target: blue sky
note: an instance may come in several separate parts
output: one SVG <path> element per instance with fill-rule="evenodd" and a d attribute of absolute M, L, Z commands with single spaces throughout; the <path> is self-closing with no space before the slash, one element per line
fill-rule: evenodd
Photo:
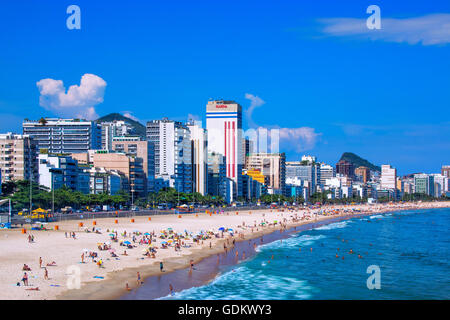
<path fill-rule="evenodd" d="M 82 108 L 89 107 L 99 116 L 112 112 L 128 112 L 143 122 L 165 116 L 178 120 L 187 120 L 189 114 L 204 120 L 205 106 L 209 98 L 236 99 L 247 111 L 252 102 L 246 95 L 256 97 L 250 119 L 246 116 L 245 127 L 252 125 L 283 128 L 285 134 L 280 147 L 292 161 L 304 154 L 314 154 L 322 161 L 335 164 L 344 151 L 353 152 L 379 165 L 388 163 L 397 168 L 400 174 L 419 172 L 439 172 L 441 165 L 450 163 L 450 3 L 446 1 L 222 1 L 30 1 L 2 1 L 0 5 L 0 132 L 11 131 L 20 132 L 23 118 L 37 119 L 43 116 L 76 116 Z M 86 79 L 86 86 L 94 85 L 87 99 L 76 89 L 62 101 L 40 101 L 40 89 L 36 83 L 43 79 L 61 80 L 65 89 L 77 85 L 84 74 L 93 74 L 95 78 Z M 366 10 L 372 3 L 380 6 L 382 30 L 361 29 L 369 15 Z M 71 3 L 81 7 L 81 30 L 68 30 L 66 9 Z M 59 84 L 53 80 L 44 84 Z"/>

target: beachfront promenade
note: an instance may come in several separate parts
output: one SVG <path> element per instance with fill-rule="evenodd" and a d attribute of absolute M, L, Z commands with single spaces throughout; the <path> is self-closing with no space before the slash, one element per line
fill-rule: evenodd
<path fill-rule="evenodd" d="M 450 202 L 434 202 L 430 203 L 417 203 L 362 205 L 335 205 L 314 209 L 300 208 L 292 210 L 278 209 L 226 211 L 218 214 L 204 212 L 199 213 L 140 216 L 107 217 L 95 220 L 90 218 L 52 222 L 46 225 L 47 231 L 27 230 L 24 234 L 20 228 L 9 230 L 0 230 L 0 299 L 46 299 L 69 298 L 116 298 L 126 293 L 125 286 L 127 282 L 132 289 L 137 286 L 136 275 L 139 270 L 142 279 L 148 276 L 160 274 L 160 262 L 163 262 L 165 271 L 188 267 L 191 260 L 197 261 L 203 257 L 223 251 L 226 243 L 233 239 L 237 241 L 259 236 L 280 229 L 332 218 L 363 214 L 377 214 L 390 211 L 446 207 L 450 207 Z M 74 276 L 79 271 L 81 289 L 68 290 L 68 282 L 77 285 Z M 28 287 L 22 281 L 25 271 L 27 273 Z M 24 263 L 32 270 L 23 271 Z"/>

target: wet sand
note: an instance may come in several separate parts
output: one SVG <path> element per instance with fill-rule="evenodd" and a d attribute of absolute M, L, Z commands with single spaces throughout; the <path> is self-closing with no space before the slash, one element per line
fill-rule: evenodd
<path fill-rule="evenodd" d="M 142 286 L 120 297 L 123 300 L 145 300 L 156 299 L 170 295 L 169 284 L 171 284 L 175 293 L 193 287 L 202 286 L 215 279 L 218 274 L 230 267 L 237 266 L 241 262 L 251 258 L 257 253 L 254 245 L 258 246 L 282 239 L 288 238 L 291 234 L 315 228 L 324 225 L 353 218 L 355 216 L 347 216 L 349 217 L 331 219 L 320 222 L 306 224 L 284 230 L 276 231 L 252 239 L 236 241 L 235 246 L 230 248 L 227 252 L 222 252 L 211 255 L 194 265 L 194 269 L 191 272 L 190 267 L 174 271 L 170 273 L 163 273 L 157 276 L 152 276 L 145 280 Z M 245 259 L 241 256 L 245 252 Z M 235 256 L 238 251 L 238 258 Z"/>

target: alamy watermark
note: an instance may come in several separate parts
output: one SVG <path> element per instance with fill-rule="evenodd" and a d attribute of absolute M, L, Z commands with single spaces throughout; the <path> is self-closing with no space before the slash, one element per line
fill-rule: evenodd
<path fill-rule="evenodd" d="M 68 289 L 80 289 L 81 285 L 81 270 L 79 266 L 75 265 L 69 265 L 66 270 L 66 274 L 68 277 L 66 283 Z"/>
<path fill-rule="evenodd" d="M 367 269 L 367 274 L 371 274 L 368 278 L 366 283 L 369 290 L 377 289 L 381 289 L 381 271 L 379 266 L 377 265 L 370 265 Z"/>
<path fill-rule="evenodd" d="M 372 15 L 367 19 L 366 24 L 368 29 L 372 30 L 377 29 L 377 30 L 381 29 L 381 11 L 379 6 L 375 5 L 370 5 L 365 12 Z"/>
<path fill-rule="evenodd" d="M 67 18 L 66 23 L 66 25 L 69 30 L 77 29 L 81 29 L 81 10 L 79 6 L 75 5 L 71 5 L 67 7 L 66 13 L 71 15 Z"/>

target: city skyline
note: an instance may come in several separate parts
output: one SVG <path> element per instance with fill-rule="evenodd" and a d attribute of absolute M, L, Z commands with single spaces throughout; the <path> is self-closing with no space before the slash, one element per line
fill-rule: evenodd
<path fill-rule="evenodd" d="M 438 28 L 449 21 L 450 5 L 442 1 L 431 4 L 379 2 L 382 21 L 386 20 L 386 33 L 376 35 L 336 33 L 337 27 L 346 25 L 354 19 L 367 20 L 366 6 L 359 4 L 300 4 L 289 1 L 279 4 L 262 1 L 232 2 L 226 6 L 201 2 L 190 4 L 178 2 L 174 11 L 165 4 L 136 3 L 134 7 L 123 8 L 116 3 L 77 1 L 82 15 L 81 30 L 68 30 L 65 24 L 67 18 L 66 9 L 70 3 L 34 2 L 28 1 L 25 10 L 18 4 L 9 1 L 0 15 L 0 26 L 5 32 L 2 37 L 6 50 L 0 53 L 0 67 L 4 70 L 0 79 L 0 131 L 22 133 L 21 126 L 24 118 L 76 116 L 81 110 L 87 117 L 117 112 L 136 118 L 145 125 L 147 121 L 167 117 L 172 120 L 186 121 L 190 117 L 206 123 L 204 106 L 210 97 L 234 100 L 243 106 L 243 129 L 260 126 L 280 129 L 280 152 L 286 152 L 287 160 L 297 160 L 304 154 L 314 154 L 320 160 L 334 165 L 343 152 L 352 152 L 378 165 L 390 163 L 401 174 L 438 172 L 450 157 L 448 109 L 449 37 L 445 30 L 437 34 L 432 29 L 420 30 L 418 38 L 388 34 L 395 26 L 416 19 L 428 20 L 428 28 Z M 82 92 L 81 88 L 95 88 L 94 92 L 76 105 L 72 99 Z M 67 92 L 72 85 L 80 86 L 77 91 Z M 247 9 L 253 5 L 255 9 L 250 16 Z M 170 17 L 166 22 L 160 16 Z"/>

